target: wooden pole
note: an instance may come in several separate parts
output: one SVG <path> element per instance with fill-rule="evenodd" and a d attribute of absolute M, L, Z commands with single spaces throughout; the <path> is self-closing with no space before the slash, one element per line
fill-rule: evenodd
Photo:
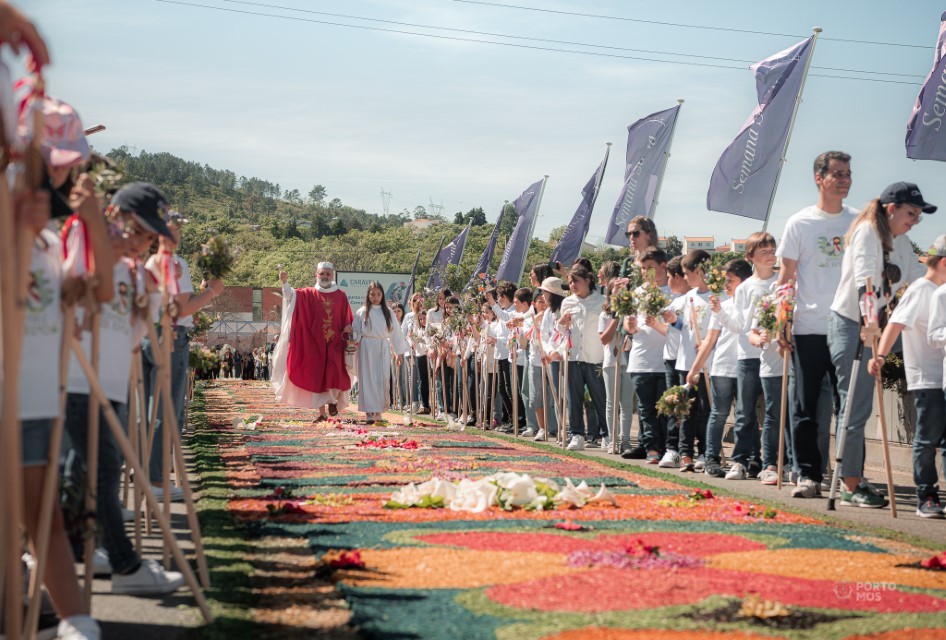
<path fill-rule="evenodd" d="M 897 513 L 895 487 L 893 481 L 886 422 L 881 375 L 875 376 L 875 389 L 878 401 L 879 417 L 885 471 L 892 517 L 897 519 Z M 877 353 L 878 339 L 876 335 L 872 337 L 872 342 L 871 347 L 872 349 L 871 358 Z"/>
<path fill-rule="evenodd" d="M 782 489 L 782 478 L 784 466 L 783 460 L 785 449 L 785 435 L 787 416 L 787 398 L 788 386 L 789 364 L 788 353 L 784 354 L 783 363 L 780 412 L 779 435 L 777 470 L 777 489 Z"/>
<path fill-rule="evenodd" d="M 85 504 L 87 516 L 84 549 L 84 596 L 87 610 L 91 611 L 91 600 L 94 575 L 93 560 L 96 543 L 96 524 L 98 481 L 99 437 L 99 399 L 91 394 L 88 399 L 87 438 L 87 486 Z M 99 317 L 97 309 L 89 309 L 86 314 L 91 314 L 91 346 L 92 370 L 97 379 L 100 361 L 99 346 L 100 341 L 99 328 Z M 109 404 L 108 399 L 102 399 L 103 406 Z"/>

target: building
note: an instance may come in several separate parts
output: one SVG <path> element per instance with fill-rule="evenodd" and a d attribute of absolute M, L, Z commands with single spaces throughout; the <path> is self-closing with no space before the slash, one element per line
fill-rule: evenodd
<path fill-rule="evenodd" d="M 420 218 L 404 223 L 403 226 L 411 228 L 412 232 L 416 234 L 425 231 L 438 224 L 442 224 L 442 221 L 433 219 Z"/>
<path fill-rule="evenodd" d="M 746 239 L 731 239 L 731 251 L 744 253 L 746 249 Z"/>
<path fill-rule="evenodd" d="M 715 238 L 712 236 L 704 237 L 684 236 L 683 241 L 683 253 L 685 255 L 691 251 L 699 249 L 706 251 L 711 254 L 716 253 Z"/>
<path fill-rule="evenodd" d="M 210 346 L 228 344 L 242 351 L 248 351 L 269 342 L 278 335 L 281 320 L 282 302 L 281 288 L 272 287 L 247 287 L 227 286 L 221 295 L 214 299 L 203 311 L 216 320 L 207 333 L 206 344 Z"/>

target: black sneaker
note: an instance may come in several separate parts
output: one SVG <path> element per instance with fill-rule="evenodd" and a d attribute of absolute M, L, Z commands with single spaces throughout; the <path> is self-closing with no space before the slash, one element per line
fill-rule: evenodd
<path fill-rule="evenodd" d="M 725 476 L 725 472 L 719 462 L 712 460 L 710 460 L 705 462 L 704 473 L 707 475 L 712 477 L 721 478 Z"/>
<path fill-rule="evenodd" d="M 621 457 L 625 459 L 637 459 L 642 460 L 646 459 L 647 455 L 647 451 L 641 446 L 637 446 L 626 451 L 621 451 Z"/>
<path fill-rule="evenodd" d="M 761 464 L 756 460 L 750 460 L 746 468 L 747 472 L 747 477 L 751 479 L 757 479 L 762 470 Z"/>

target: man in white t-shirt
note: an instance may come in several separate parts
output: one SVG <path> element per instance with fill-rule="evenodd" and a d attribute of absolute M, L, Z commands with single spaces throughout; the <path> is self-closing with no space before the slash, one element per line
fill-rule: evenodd
<path fill-rule="evenodd" d="M 819 155 L 814 162 L 814 179 L 819 191 L 818 203 L 803 209 L 788 219 L 777 252 L 781 264 L 778 286 L 794 280 L 796 284 L 796 306 L 794 314 L 792 356 L 794 379 L 794 395 L 792 399 L 791 428 L 794 463 L 800 475 L 792 497 L 811 498 L 820 496 L 825 462 L 818 444 L 819 434 L 830 428 L 823 416 L 819 422 L 818 406 L 825 374 L 836 384 L 836 376 L 827 342 L 828 314 L 840 280 L 845 233 L 857 214 L 856 210 L 843 204 L 852 184 L 849 154 L 837 151 L 829 151 Z"/>

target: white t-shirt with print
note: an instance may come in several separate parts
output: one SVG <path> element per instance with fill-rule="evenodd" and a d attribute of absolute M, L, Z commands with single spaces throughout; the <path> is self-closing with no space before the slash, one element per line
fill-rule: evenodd
<path fill-rule="evenodd" d="M 931 297 L 929 312 L 927 335 L 930 344 L 935 348 L 943 360 L 942 364 L 943 370 L 943 387 L 946 391 L 946 350 L 943 349 L 946 347 L 946 284 L 938 287 Z"/>
<path fill-rule="evenodd" d="M 890 318 L 889 322 L 903 325 L 903 356 L 908 390 L 939 389 L 943 387 L 943 351 L 931 346 L 927 335 L 930 317 L 931 301 L 938 285 L 923 277 L 910 284 Z"/>
<path fill-rule="evenodd" d="M 740 334 L 736 333 L 721 323 L 719 314 L 711 313 L 707 331 L 716 330 L 720 331 L 712 356 L 707 362 L 710 363 L 709 370 L 711 377 L 725 377 L 736 378 L 738 374 L 738 346 Z M 723 313 L 732 315 L 734 302 L 732 298 L 721 302 L 721 309 Z M 701 334 L 704 338 L 706 334 Z"/>
<path fill-rule="evenodd" d="M 57 417 L 60 412 L 60 361 L 63 321 L 60 303 L 62 272 L 62 246 L 58 234 L 44 229 L 33 244 L 29 269 L 29 287 L 27 292 L 19 378 L 19 417 L 24 420 L 51 418 Z"/>
<path fill-rule="evenodd" d="M 194 292 L 191 276 L 188 264 L 181 256 L 174 254 L 174 271 L 177 278 L 177 285 L 180 294 L 186 294 Z M 164 275 L 161 272 L 161 266 L 159 254 L 155 254 L 148 258 L 145 266 L 160 284 Z M 177 325 L 188 329 L 194 326 L 193 316 L 189 315 L 177 318 Z"/>
<path fill-rule="evenodd" d="M 844 236 L 858 212 L 854 209 L 845 205 L 840 213 L 830 214 L 813 205 L 801 210 L 789 218 L 777 250 L 777 257 L 791 259 L 798 263 L 796 278 L 796 305 L 792 331 L 796 335 L 827 335 L 827 322 L 829 311 L 840 281 L 842 261 L 844 253 Z"/>
<path fill-rule="evenodd" d="M 680 341 L 680 331 L 669 327 L 665 339 L 663 357 L 665 361 L 674 362 L 677 358 Z M 684 300 L 683 295 L 672 293 L 671 296 L 672 300 L 669 309 L 679 315 L 682 313 L 682 307 Z"/>
<path fill-rule="evenodd" d="M 623 367 L 627 364 L 627 352 L 623 351 L 623 338 L 620 323 L 609 344 L 603 344 L 604 358 L 602 364 L 605 368 L 614 366 L 615 362 L 615 348 L 621 352 L 620 366 Z M 601 312 L 598 324 L 598 332 L 599 336 L 602 334 L 611 322 L 612 318 L 608 312 Z"/>
<path fill-rule="evenodd" d="M 681 297 L 682 303 L 682 328 L 680 332 L 680 343 L 675 366 L 676 370 L 688 372 L 696 358 L 697 352 L 696 332 L 695 328 L 699 326 L 699 335 L 701 339 L 706 337 L 711 313 L 709 306 L 709 298 L 713 293 L 708 290 L 700 294 L 697 289 L 691 289 L 688 293 Z M 713 353 L 708 358 L 712 359 Z"/>
<path fill-rule="evenodd" d="M 130 262 L 122 257 L 115 265 L 113 273 L 115 293 L 111 301 L 101 305 L 99 317 L 99 380 L 105 394 L 111 401 L 127 403 L 132 350 L 134 346 L 133 315 L 135 291 Z M 68 392 L 89 395 L 90 389 L 87 379 L 74 354 L 69 357 Z M 81 344 L 82 350 L 91 364 L 91 333 L 87 331 L 82 333 Z"/>
<path fill-rule="evenodd" d="M 666 345 L 672 335 L 678 346 L 679 343 L 679 332 L 669 328 L 666 336 L 646 324 L 646 315 L 640 312 L 637 317 L 638 323 L 638 330 L 633 336 L 627 370 L 631 373 L 665 373 L 665 359 L 671 359 L 666 357 Z M 673 296 L 668 285 L 660 287 L 662 293 L 670 300 Z M 638 287 L 637 294 L 642 291 L 644 287 Z M 676 356 L 676 348 L 674 348 L 673 360 Z"/>

